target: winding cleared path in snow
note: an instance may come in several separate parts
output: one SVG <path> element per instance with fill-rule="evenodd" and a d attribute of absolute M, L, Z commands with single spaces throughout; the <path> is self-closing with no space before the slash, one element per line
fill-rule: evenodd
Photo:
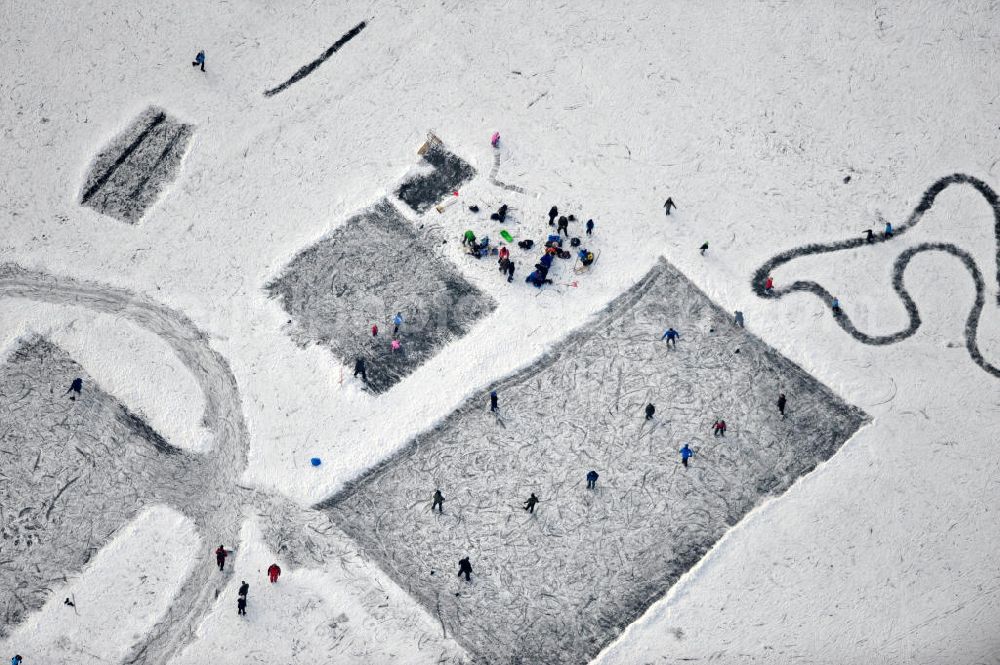
<path fill-rule="evenodd" d="M 905 272 L 912 258 L 923 252 L 942 252 L 956 257 L 962 262 L 972 278 L 976 289 L 975 301 L 966 320 L 965 335 L 966 347 L 973 361 L 988 373 L 1000 379 L 1000 367 L 986 361 L 978 347 L 978 327 L 985 300 L 985 280 L 972 255 L 951 243 L 921 243 L 902 252 L 895 262 L 893 268 L 892 285 L 906 309 L 909 319 L 909 325 L 902 330 L 885 335 L 870 335 L 857 329 L 845 311 L 834 316 L 839 326 L 859 342 L 869 345 L 886 345 L 896 343 L 913 335 L 922 323 L 917 305 L 904 285 Z M 778 268 L 799 257 L 833 252 L 861 247 L 869 244 L 864 238 L 858 237 L 836 242 L 809 244 L 780 253 L 761 266 L 754 274 L 750 285 L 758 297 L 779 299 L 793 292 L 810 292 L 828 304 L 832 303 L 833 295 L 817 282 L 805 280 L 792 282 L 789 286 L 773 289 L 769 294 L 764 287 L 767 277 Z M 994 232 L 997 242 L 996 263 L 998 284 L 1000 284 L 1000 198 L 986 183 L 974 177 L 958 173 L 941 178 L 929 187 L 906 222 L 894 228 L 893 237 L 876 236 L 876 243 L 889 242 L 901 236 L 918 224 L 926 212 L 932 208 L 938 195 L 948 187 L 957 184 L 968 184 L 979 192 L 992 209 L 994 218 Z M 996 301 L 1000 307 L 1000 291 Z"/>

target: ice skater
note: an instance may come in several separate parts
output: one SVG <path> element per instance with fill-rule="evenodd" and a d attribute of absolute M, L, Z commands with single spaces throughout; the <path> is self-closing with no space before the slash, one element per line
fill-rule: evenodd
<path fill-rule="evenodd" d="M 220 571 L 224 569 L 225 562 L 228 554 L 223 545 L 221 545 L 215 550 L 216 560 L 217 564 Z"/>
<path fill-rule="evenodd" d="M 650 402 L 645 408 L 645 420 L 651 420 L 655 413 L 655 406 Z"/>
<path fill-rule="evenodd" d="M 742 311 L 736 310 L 734 314 L 734 324 L 739 327 L 744 328 L 744 316 Z"/>
<path fill-rule="evenodd" d="M 76 397 L 80 395 L 82 390 L 83 382 L 82 378 L 77 377 L 72 381 L 70 386 L 64 395 L 71 394 L 71 400 L 75 401 Z"/>
<path fill-rule="evenodd" d="M 535 494 L 533 492 L 524 504 L 523 508 L 529 512 L 530 514 L 534 514 L 534 509 L 539 500 Z"/>
<path fill-rule="evenodd" d="M 725 437 L 725 433 L 727 428 L 725 421 L 720 419 L 715 422 L 713 426 L 713 430 L 714 436 L 719 437 Z"/>
<path fill-rule="evenodd" d="M 549 223 L 548 221 L 549 226 L 553 226 L 555 220 L 558 215 L 558 209 L 555 205 L 550 208 L 548 215 L 549 217 Z"/>
<path fill-rule="evenodd" d="M 664 334 L 661 338 L 661 341 L 665 340 L 669 348 L 672 344 L 675 349 L 676 347 L 676 341 L 680 336 L 678 332 L 671 327 L 666 330 Z"/>
<path fill-rule="evenodd" d="M 491 141 L 491 146 L 495 149 L 497 148 L 500 140 L 500 133 L 495 131 L 491 137 L 490 143 Z"/>
<path fill-rule="evenodd" d="M 272 584 L 276 583 L 281 573 L 281 568 L 277 563 L 273 563 L 267 568 L 267 573 L 270 583 Z"/>
<path fill-rule="evenodd" d="M 840 315 L 842 312 L 839 299 L 835 296 L 832 300 L 831 305 L 832 311 L 835 316 Z"/>
<path fill-rule="evenodd" d="M 784 393 L 780 393 L 777 401 L 778 410 L 783 419 L 785 417 L 786 397 Z"/>
<path fill-rule="evenodd" d="M 393 353 L 401 349 L 401 342 L 397 339 L 393 339 L 391 342 L 391 350 Z"/>
<path fill-rule="evenodd" d="M 888 239 L 893 237 L 894 233 L 892 225 L 890 222 L 886 222 L 884 229 L 884 238 Z"/>
<path fill-rule="evenodd" d="M 472 569 L 470 561 L 468 557 L 466 557 L 459 560 L 459 566 L 458 577 L 460 577 L 464 574 L 467 581 L 471 581 L 470 576 L 472 572 Z"/>
<path fill-rule="evenodd" d="M 596 483 L 600 475 L 594 470 L 592 470 L 587 473 L 586 477 L 587 483 L 587 489 L 596 489 Z"/>
<path fill-rule="evenodd" d="M 372 338 L 377 338 L 379 330 L 377 324 L 373 324 L 371 328 Z"/>
<path fill-rule="evenodd" d="M 709 247 L 709 243 L 707 241 L 699 248 L 701 256 L 704 256 L 706 252 Z"/>
<path fill-rule="evenodd" d="M 675 209 L 677 208 L 671 197 L 667 197 L 664 207 L 666 212 L 666 216 L 670 216 L 671 209 Z"/>
<path fill-rule="evenodd" d="M 246 598 L 248 595 L 249 588 L 249 584 L 245 581 L 241 581 L 241 584 L 238 590 L 238 596 Z"/>
<path fill-rule="evenodd" d="M 557 233 L 561 235 L 565 233 L 566 236 L 569 236 L 568 227 L 568 217 L 562 216 L 558 219 Z"/>
<path fill-rule="evenodd" d="M 244 596 L 239 596 L 237 601 L 238 611 L 238 615 L 242 616 L 246 616 L 246 612 L 247 598 Z"/>
<path fill-rule="evenodd" d="M 404 320 L 401 314 L 401 312 L 397 312 L 393 319 L 394 327 L 393 336 L 397 335 L 402 324 L 403 324 Z"/>
<path fill-rule="evenodd" d="M 765 292 L 770 294 L 774 287 L 773 277 L 768 276 L 765 281 L 764 288 Z"/>
<path fill-rule="evenodd" d="M 204 49 L 197 53 L 194 60 L 191 65 L 196 67 L 200 65 L 201 72 L 205 72 L 205 60 L 206 58 Z"/>
<path fill-rule="evenodd" d="M 366 366 L 365 361 L 363 357 L 357 357 L 355 362 L 354 371 L 353 375 L 355 378 L 360 374 L 364 382 L 367 383 Z"/>
<path fill-rule="evenodd" d="M 876 240 L 874 236 L 874 233 L 872 229 L 867 229 L 863 232 L 865 235 L 865 239 L 866 243 L 874 243 Z"/>
<path fill-rule="evenodd" d="M 494 413 L 498 413 L 499 409 L 498 404 L 498 396 L 496 390 L 492 390 L 490 394 L 490 410 Z"/>
<path fill-rule="evenodd" d="M 684 467 L 687 468 L 689 459 L 694 453 L 686 442 L 680 450 L 681 460 Z"/>
<path fill-rule="evenodd" d="M 440 513 L 443 513 L 443 503 L 445 499 L 439 489 L 436 489 L 433 496 L 432 509 L 432 513 L 436 507 Z"/>
<path fill-rule="evenodd" d="M 11 660 L 11 665 L 21 665 L 23 658 L 19 655 L 15 655 Z"/>

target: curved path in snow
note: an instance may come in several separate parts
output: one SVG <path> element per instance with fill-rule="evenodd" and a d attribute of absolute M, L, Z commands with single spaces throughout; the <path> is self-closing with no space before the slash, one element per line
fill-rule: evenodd
<path fill-rule="evenodd" d="M 1000 378 L 1000 367 L 984 360 L 977 342 L 979 321 L 985 302 L 985 280 L 975 261 L 969 253 L 950 243 L 921 243 L 902 252 L 895 262 L 893 268 L 892 285 L 907 311 L 910 323 L 903 330 L 885 335 L 870 335 L 857 329 L 844 311 L 834 317 L 840 327 L 857 340 L 867 345 L 885 345 L 892 344 L 912 336 L 922 323 L 917 306 L 904 285 L 904 274 L 911 260 L 921 252 L 941 252 L 957 257 L 963 264 L 974 281 L 976 296 L 965 325 L 965 340 L 968 351 L 974 362 L 987 373 Z M 821 285 L 813 281 L 796 281 L 786 287 L 773 289 L 769 294 L 764 287 L 767 277 L 778 268 L 798 257 L 834 252 L 869 245 L 864 238 L 859 237 L 841 241 L 805 245 L 777 255 L 758 268 L 751 281 L 752 288 L 758 297 L 779 299 L 793 292 L 811 292 L 829 305 L 834 296 Z M 957 184 L 968 184 L 981 194 L 992 209 L 994 218 L 994 232 L 997 242 L 996 264 L 998 285 L 1000 282 L 1000 198 L 985 182 L 964 174 L 953 174 L 938 180 L 929 187 L 906 222 L 895 228 L 892 237 L 876 236 L 876 243 L 889 242 L 904 234 L 916 225 L 933 205 L 938 195 L 949 186 Z M 996 301 L 1000 307 L 1000 291 Z"/>
<path fill-rule="evenodd" d="M 209 490 L 185 493 L 184 478 L 177 478 L 177 493 L 165 500 L 195 521 L 206 548 L 204 561 L 197 561 L 168 611 L 126 658 L 125 663 L 165 663 L 193 638 L 196 624 L 212 607 L 216 599 L 216 590 L 227 582 L 232 573 L 231 565 L 220 575 L 210 551 L 220 543 L 231 546 L 238 542 L 242 513 L 238 494 L 233 491 L 246 464 L 247 432 L 236 381 L 225 359 L 211 348 L 208 338 L 183 314 L 125 290 L 27 270 L 15 265 L 2 265 L 0 269 L 0 297 L 21 298 L 50 303 L 76 306 L 121 317 L 157 335 L 167 343 L 196 379 L 205 396 L 204 425 L 214 436 L 214 448 L 209 454 L 195 456 L 203 462 L 193 467 L 198 477 L 190 486 Z"/>

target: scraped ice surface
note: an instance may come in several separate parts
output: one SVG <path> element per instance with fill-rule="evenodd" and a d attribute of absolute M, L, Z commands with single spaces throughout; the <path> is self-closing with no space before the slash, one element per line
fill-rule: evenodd
<path fill-rule="evenodd" d="M 463 278 L 453 265 L 435 255 L 431 239 L 423 236 L 384 198 L 353 217 L 327 237 L 297 255 L 279 277 L 265 287 L 272 297 L 277 297 L 292 318 L 291 335 L 299 344 L 320 343 L 328 348 L 352 369 L 358 356 L 366 359 L 368 387 L 377 394 L 386 391 L 452 340 L 465 334 L 477 321 L 495 309 L 495 301 Z M 392 319 L 400 311 L 405 321 L 396 337 L 401 343 L 400 350 L 392 351 L 393 328 Z M 373 323 L 380 327 L 379 337 L 373 337 L 370 330 Z"/>
<path fill-rule="evenodd" d="M 175 177 L 188 143 L 195 128 L 171 118 L 162 109 L 150 107 L 134 120 L 124 132 L 113 139 L 109 146 L 99 154 L 87 175 L 80 202 L 102 213 L 128 223 L 136 223 L 154 202 L 160 193 Z"/>
<path fill-rule="evenodd" d="M 473 177 L 476 172 L 474 168 L 438 142 L 431 142 L 429 147 L 422 157 L 420 164 L 433 167 L 428 171 L 410 174 L 398 188 L 396 194 L 402 201 L 419 213 L 425 212 L 432 206 Z"/>
<path fill-rule="evenodd" d="M 406 449 L 321 506 L 405 588 L 415 595 L 482 662 L 585 663 L 666 591 L 761 499 L 779 494 L 834 453 L 866 421 L 865 413 L 848 405 L 790 361 L 739 327 L 678 271 L 661 261 L 643 280 L 611 304 L 600 320 L 561 343 L 545 359 L 498 385 L 502 418 L 491 415 L 485 395 L 473 399 L 432 430 L 417 437 Z M 469 555 L 474 571 L 471 584 L 456 578 L 458 558 Z M 668 325 L 683 334 L 676 351 L 658 340 Z M 430 496 L 439 487 L 447 499 L 442 516 L 430 512 Z M 680 464 L 678 450 L 685 441 L 697 451 L 687 470 Z M 532 491 L 543 501 L 533 517 L 520 506 Z M 711 425 L 723 417 L 730 428 L 724 439 L 711 436 Z M 596 491 L 587 491 L 584 477 L 591 468 L 601 474 Z M 779 391 L 788 395 L 787 419 L 780 418 L 775 403 Z M 656 419 L 646 422 L 642 410 L 649 401 L 657 406 Z"/>
<path fill-rule="evenodd" d="M 0 472 L 5 477 L 0 486 L 0 561 L 0 634 L 4 634 L 45 602 L 53 581 L 79 572 L 119 528 L 135 517 L 144 506 L 186 494 L 201 494 L 209 480 L 196 457 L 172 446 L 142 420 L 97 386 L 83 368 L 63 351 L 41 337 L 25 340 L 0 367 Z M 75 399 L 66 393 L 74 379 L 83 378 L 83 392 Z"/>

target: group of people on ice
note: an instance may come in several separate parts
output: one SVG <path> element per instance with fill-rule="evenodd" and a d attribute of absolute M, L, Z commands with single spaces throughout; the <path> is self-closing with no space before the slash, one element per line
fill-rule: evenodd
<path fill-rule="evenodd" d="M 389 345 L 389 353 L 395 353 L 401 351 L 402 347 L 402 343 L 400 339 L 400 332 L 405 320 L 401 312 L 397 311 L 392 320 L 393 326 L 393 330 Z M 356 356 L 353 375 L 355 378 L 360 375 L 363 381 L 367 384 L 368 380 L 367 373 L 367 362 L 364 356 Z M 379 336 L 380 330 L 376 322 L 370 329 L 372 340 L 377 342 Z"/>
<path fill-rule="evenodd" d="M 238 615 L 246 615 L 249 589 L 249 583 L 242 579 L 238 592 L 237 605 Z M 218 567 L 220 571 L 224 571 L 225 565 L 229 552 L 224 545 L 220 545 L 215 551 L 216 561 Z M 272 563 L 267 569 L 266 573 L 271 584 L 276 583 L 281 573 L 281 567 L 276 563 Z"/>
<path fill-rule="evenodd" d="M 580 238 L 570 236 L 569 223 L 577 221 L 573 214 L 560 216 L 558 206 L 552 206 L 548 214 L 548 224 L 555 227 L 555 233 L 550 233 L 544 244 L 544 252 L 532 271 L 525 277 L 525 282 L 538 288 L 554 282 L 549 276 L 555 258 L 566 259 L 572 258 L 573 254 L 563 247 L 565 237 L 576 251 L 576 257 L 579 261 L 580 267 L 578 271 L 592 265 L 596 259 L 596 254 L 583 246 Z M 516 266 L 510 255 L 509 246 L 501 244 L 498 248 L 491 248 L 489 236 L 478 238 L 472 229 L 467 229 L 462 235 L 462 244 L 469 254 L 477 258 L 482 258 L 493 253 L 498 254 L 498 270 L 508 281 L 512 283 Z M 491 217 L 494 221 L 505 222 L 509 208 L 504 203 Z M 517 243 L 522 250 L 529 251 L 536 245 L 532 239 L 525 239 Z M 592 236 L 595 226 L 593 219 L 588 219 L 585 225 L 585 235 Z M 506 240 L 512 241 L 511 235 L 500 232 Z M 471 210 L 478 211 L 478 206 L 470 206 Z"/>

